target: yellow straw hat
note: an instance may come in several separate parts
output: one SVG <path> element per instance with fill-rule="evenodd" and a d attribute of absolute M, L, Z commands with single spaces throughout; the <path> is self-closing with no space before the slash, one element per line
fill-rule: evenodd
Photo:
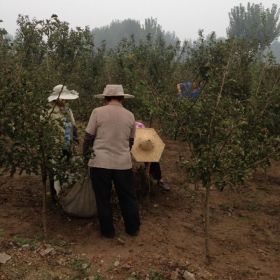
<path fill-rule="evenodd" d="M 153 128 L 137 128 L 133 147 L 132 148 L 131 152 L 134 158 L 137 162 L 159 162 L 164 149 L 165 145 L 157 133 Z"/>

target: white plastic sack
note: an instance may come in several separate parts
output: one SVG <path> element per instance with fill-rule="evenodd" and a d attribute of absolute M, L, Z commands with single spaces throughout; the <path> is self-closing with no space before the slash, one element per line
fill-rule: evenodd
<path fill-rule="evenodd" d="M 64 211 L 69 214 L 73 216 L 80 217 L 91 217 L 97 214 L 95 196 L 89 176 L 86 176 L 82 181 L 75 184 L 68 193 L 67 195 L 61 198 L 61 204 Z"/>
<path fill-rule="evenodd" d="M 58 180 L 57 179 L 55 175 L 54 180 L 54 188 L 55 190 L 57 195 L 59 196 L 60 193 L 62 188 L 61 187 L 60 181 Z"/>

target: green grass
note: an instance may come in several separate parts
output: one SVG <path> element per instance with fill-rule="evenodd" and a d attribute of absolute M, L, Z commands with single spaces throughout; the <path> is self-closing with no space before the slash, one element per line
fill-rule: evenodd
<path fill-rule="evenodd" d="M 103 280 L 103 278 L 99 275 L 101 274 L 96 274 L 93 279 L 94 280 Z"/>
<path fill-rule="evenodd" d="M 250 202 L 247 206 L 247 210 L 250 211 L 256 211 L 260 208 L 259 207 L 255 202 Z"/>
<path fill-rule="evenodd" d="M 18 246 L 29 245 L 31 249 L 35 250 L 39 245 L 39 244 L 42 239 L 41 237 L 29 238 L 22 237 L 18 236 L 14 236 L 12 239 Z"/>
<path fill-rule="evenodd" d="M 83 279 L 89 276 L 88 269 L 90 268 L 90 264 L 87 260 L 75 259 L 77 260 L 73 260 L 71 264 L 72 269 L 78 272 L 78 276 L 77 276 L 71 279 L 74 280 Z"/>
<path fill-rule="evenodd" d="M 1 239 L 5 236 L 5 232 L 4 229 L 0 228 L 0 239 Z"/>
<path fill-rule="evenodd" d="M 154 270 L 151 270 L 149 274 L 149 279 L 152 280 L 166 280 L 166 279 L 161 273 Z"/>

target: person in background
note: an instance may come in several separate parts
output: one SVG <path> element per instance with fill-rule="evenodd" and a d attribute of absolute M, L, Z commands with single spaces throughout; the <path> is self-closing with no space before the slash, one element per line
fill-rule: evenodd
<path fill-rule="evenodd" d="M 178 97 L 184 97 L 189 98 L 193 100 L 196 100 L 199 96 L 201 90 L 200 83 L 196 82 L 198 81 L 195 81 L 191 82 L 185 82 L 177 84 L 177 93 Z"/>
<path fill-rule="evenodd" d="M 169 185 L 165 183 L 162 177 L 162 173 L 161 169 L 160 164 L 159 162 L 153 162 L 150 164 L 150 168 L 149 173 L 152 178 L 157 181 L 158 185 L 164 190 L 169 191 L 170 189 Z M 145 125 L 143 121 L 141 120 L 137 120 L 135 123 L 136 128 L 145 128 Z"/>
<path fill-rule="evenodd" d="M 61 157 L 69 160 L 72 154 L 72 150 L 74 145 L 78 144 L 78 137 L 76 125 L 73 113 L 66 101 L 73 100 L 79 98 L 79 93 L 74 90 L 68 90 L 65 85 L 58 85 L 53 88 L 53 91 L 48 98 L 51 108 L 49 110 L 49 115 L 54 124 L 61 132 L 61 136 L 63 143 L 63 148 L 61 153 Z M 55 178 L 56 174 L 53 170 L 49 170 L 49 176 L 50 190 L 51 196 L 53 203 L 56 203 L 58 199 L 57 198 L 58 193 L 60 186 L 55 186 Z"/>
<path fill-rule="evenodd" d="M 132 236 L 137 236 L 140 228 L 140 220 L 137 200 L 133 184 L 132 162 L 130 151 L 134 141 L 135 133 L 135 121 L 133 113 L 124 108 L 122 104 L 125 98 L 131 98 L 135 96 L 124 93 L 122 85 L 107 85 L 102 94 L 95 96 L 106 99 L 105 105 L 94 109 L 91 115 L 86 129 L 83 147 L 84 158 L 90 169 L 90 175 L 95 193 L 101 233 L 105 238 L 113 238 L 115 235 L 115 230 L 113 222 L 112 207 L 111 203 L 112 181 L 116 190 L 124 222 L 126 233 Z M 90 158 L 90 146 L 93 150 L 93 158 Z"/>

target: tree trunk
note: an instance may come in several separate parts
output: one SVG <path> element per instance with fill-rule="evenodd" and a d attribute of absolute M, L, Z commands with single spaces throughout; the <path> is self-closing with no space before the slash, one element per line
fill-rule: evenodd
<path fill-rule="evenodd" d="M 145 174 L 148 186 L 148 196 L 147 198 L 149 206 L 150 204 L 151 188 L 151 183 L 150 172 L 150 168 L 151 164 L 149 161 L 146 165 L 146 167 Z"/>
<path fill-rule="evenodd" d="M 177 120 L 175 127 L 174 133 L 174 137 L 173 140 L 177 140 L 178 134 L 179 134 L 180 126 L 180 121 Z"/>
<path fill-rule="evenodd" d="M 47 183 L 47 175 L 46 168 L 44 167 L 41 168 L 42 174 L 42 194 L 42 219 L 43 231 L 44 237 L 46 240 L 47 236 L 47 226 L 46 209 L 46 201 Z"/>
<path fill-rule="evenodd" d="M 149 121 L 149 127 L 152 127 L 153 123 L 153 118 L 152 114 L 150 114 Z"/>
<path fill-rule="evenodd" d="M 269 186 L 268 185 L 268 180 L 267 171 L 267 167 L 264 167 L 264 173 L 265 183 L 265 187 Z"/>
<path fill-rule="evenodd" d="M 209 244 L 209 207 L 210 189 L 210 183 L 209 183 L 204 187 L 206 187 L 205 200 L 205 204 L 204 208 L 205 212 L 205 253 L 206 263 L 209 264 L 210 262 Z"/>

